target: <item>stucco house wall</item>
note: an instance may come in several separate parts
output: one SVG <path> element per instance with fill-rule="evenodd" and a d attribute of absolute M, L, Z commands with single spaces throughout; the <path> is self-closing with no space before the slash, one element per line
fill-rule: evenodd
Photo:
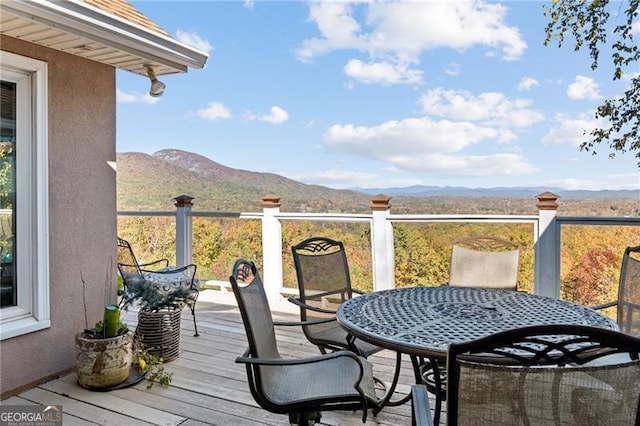
<path fill-rule="evenodd" d="M 41 60 L 48 64 L 48 163 L 49 185 L 49 248 L 51 328 L 4 340 L 0 344 L 0 393 L 4 398 L 40 381 L 75 368 L 75 334 L 101 318 L 104 305 L 116 299 L 115 279 L 116 205 L 116 182 L 115 171 L 108 162 L 116 162 L 116 131 L 115 68 L 109 66 L 5 36 L 0 36 L 0 48 L 5 51 Z M 85 283 L 88 323 L 85 323 L 82 279 Z"/>

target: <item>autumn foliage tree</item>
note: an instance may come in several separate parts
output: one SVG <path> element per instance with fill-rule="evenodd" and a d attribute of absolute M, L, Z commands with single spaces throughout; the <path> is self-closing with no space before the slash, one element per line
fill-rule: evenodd
<path fill-rule="evenodd" d="M 517 287 L 519 291 L 534 292 L 534 233 L 531 224 L 485 223 L 394 223 L 395 287 L 436 286 L 448 281 L 452 241 L 456 239 L 474 235 L 496 235 L 514 242 L 520 246 L 520 270 Z M 588 226 L 562 225 L 561 252 L 561 298 L 586 305 L 594 305 L 616 299 L 622 254 L 626 245 L 639 245 L 637 226 Z M 198 266 L 197 276 L 203 284 L 206 280 L 227 281 L 234 261 L 239 257 L 251 258 L 262 271 L 262 231 L 260 219 L 223 219 L 193 218 L 193 260 Z M 373 291 L 373 272 L 370 224 L 366 223 L 351 223 L 284 220 L 282 224 L 283 287 L 297 288 L 297 284 L 290 247 L 311 236 L 325 236 L 345 242 L 353 286 L 362 291 Z M 118 234 L 132 244 L 141 262 L 165 257 L 174 265 L 175 259 L 175 221 L 168 217 L 119 217 Z"/>
<path fill-rule="evenodd" d="M 576 302 L 580 304 L 591 305 L 615 300 L 619 270 L 617 254 L 608 248 L 600 247 L 596 247 L 589 250 L 579 258 L 574 263 L 564 282 L 564 286 L 565 298 Z"/>

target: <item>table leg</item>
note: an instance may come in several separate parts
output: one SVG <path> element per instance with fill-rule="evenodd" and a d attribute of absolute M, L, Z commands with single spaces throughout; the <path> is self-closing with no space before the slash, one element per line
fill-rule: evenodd
<path fill-rule="evenodd" d="M 395 392 L 396 387 L 398 382 L 401 368 L 401 360 L 402 352 L 396 352 L 396 365 L 392 382 L 390 386 L 385 394 L 381 399 L 379 403 L 379 409 L 373 411 L 376 415 L 383 407 L 388 406 L 398 406 L 403 404 L 409 401 L 412 395 L 409 393 L 397 400 L 393 401 L 392 402 L 391 398 Z"/>
<path fill-rule="evenodd" d="M 443 384 L 441 380 L 441 376 L 440 371 L 439 364 L 436 359 L 428 358 L 432 366 L 434 376 L 435 390 L 435 403 L 434 422 L 435 426 L 439 424 L 441 412 L 442 404 L 442 394 Z"/>
<path fill-rule="evenodd" d="M 401 367 L 401 352 L 396 352 L 396 364 L 393 379 L 389 387 L 379 379 L 374 376 L 374 380 L 381 384 L 385 388 L 385 392 L 378 402 L 377 407 L 373 408 L 373 414 L 375 415 L 381 411 L 386 406 L 397 406 L 405 403 L 409 401 L 411 397 L 410 393 L 395 401 L 391 401 L 391 398 L 395 392 L 399 379 Z M 353 352 L 358 353 L 355 343 L 356 338 L 348 332 L 346 339 L 349 346 Z"/>

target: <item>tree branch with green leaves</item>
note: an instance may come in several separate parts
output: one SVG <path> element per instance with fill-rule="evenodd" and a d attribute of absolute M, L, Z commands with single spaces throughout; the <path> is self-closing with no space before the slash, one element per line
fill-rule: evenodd
<path fill-rule="evenodd" d="M 634 31 L 640 37 L 637 27 L 640 23 L 639 16 L 640 0 L 613 2 L 606 0 L 553 0 L 550 5 L 544 7 L 546 16 L 550 18 L 545 30 L 546 34 L 545 45 L 556 42 L 559 48 L 563 45 L 567 36 L 573 37 L 575 51 L 586 47 L 592 60 L 591 69 L 595 70 L 599 65 L 601 49 L 607 45 L 608 37 L 613 38 L 611 62 L 613 66 L 613 80 L 621 80 L 628 70 L 634 70 L 628 74 L 630 82 L 628 89 L 616 98 L 606 100 L 596 109 L 595 118 L 609 123 L 589 131 L 585 131 L 586 140 L 581 143 L 580 149 L 596 154 L 596 147 L 604 142 L 610 149 L 609 157 L 614 158 L 617 153 L 634 152 L 640 168 L 640 67 L 630 68 L 640 62 L 640 52 L 638 41 L 634 39 Z M 616 16 L 623 16 L 621 22 L 610 27 L 611 11 L 617 5 Z"/>

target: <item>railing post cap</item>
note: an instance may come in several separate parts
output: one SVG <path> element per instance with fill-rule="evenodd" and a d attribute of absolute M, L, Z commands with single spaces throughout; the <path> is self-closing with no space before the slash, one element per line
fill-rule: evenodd
<path fill-rule="evenodd" d="M 279 207 L 281 206 L 280 201 L 280 197 L 275 195 L 269 194 L 270 195 L 265 195 L 262 199 L 262 207 L 265 208 L 270 208 Z"/>
<path fill-rule="evenodd" d="M 558 204 L 556 200 L 561 197 L 549 191 L 545 191 L 547 192 L 542 193 L 537 196 L 538 201 L 537 206 L 539 210 L 558 210 Z"/>
<path fill-rule="evenodd" d="M 390 201 L 392 197 L 383 194 L 379 194 L 372 197 L 371 200 L 370 209 L 373 211 L 378 211 L 389 210 L 391 206 Z"/>
<path fill-rule="evenodd" d="M 174 205 L 177 207 L 188 207 L 193 206 L 192 200 L 195 198 L 188 195 L 184 194 L 173 198 L 174 202 L 175 201 Z"/>

